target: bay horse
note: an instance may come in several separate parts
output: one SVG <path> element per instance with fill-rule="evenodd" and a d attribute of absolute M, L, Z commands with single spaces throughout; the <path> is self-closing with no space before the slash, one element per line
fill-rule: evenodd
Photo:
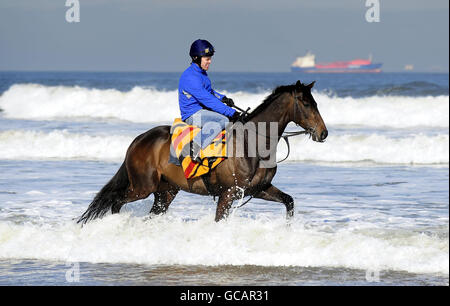
<path fill-rule="evenodd" d="M 247 154 L 241 157 L 233 156 L 227 158 L 210 171 L 207 182 L 201 177 L 186 179 L 182 167 L 169 162 L 169 158 L 171 142 L 170 126 L 165 125 L 155 127 L 136 137 L 127 150 L 125 159 L 117 172 L 105 186 L 97 194 L 88 208 L 77 221 L 83 224 L 90 220 L 103 216 L 109 211 L 114 214 L 119 212 L 122 206 L 127 203 L 146 198 L 153 193 L 154 202 L 149 214 L 164 214 L 180 190 L 197 194 L 218 196 L 215 221 L 219 221 L 227 216 L 234 200 L 247 196 L 283 203 L 286 208 L 288 220 L 294 216 L 294 201 L 292 197 L 275 187 L 271 182 L 276 173 L 277 167 L 261 167 L 262 158 L 258 156 L 251 157 Z M 301 127 L 309 134 L 313 141 L 323 142 L 328 134 L 327 130 L 311 92 L 314 82 L 308 85 L 303 84 L 299 81 L 291 85 L 279 86 L 255 109 L 248 115 L 244 122 L 263 123 L 277 122 L 277 144 L 289 122 L 293 122 Z M 267 132 L 267 128 L 256 131 L 260 134 Z"/>

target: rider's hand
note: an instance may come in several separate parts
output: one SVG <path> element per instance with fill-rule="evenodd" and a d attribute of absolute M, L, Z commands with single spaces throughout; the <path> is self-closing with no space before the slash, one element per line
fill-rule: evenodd
<path fill-rule="evenodd" d="M 236 110 L 234 114 L 230 117 L 230 121 L 235 122 L 239 120 L 240 120 L 240 119 L 242 115 L 242 113 Z"/>
<path fill-rule="evenodd" d="M 232 99 L 225 96 L 224 96 L 221 101 L 225 104 L 230 107 L 233 107 L 234 105 L 234 101 Z"/>
<path fill-rule="evenodd" d="M 232 122 L 241 121 L 239 122 L 244 122 L 247 117 L 247 114 L 243 112 L 236 111 L 230 119 Z"/>

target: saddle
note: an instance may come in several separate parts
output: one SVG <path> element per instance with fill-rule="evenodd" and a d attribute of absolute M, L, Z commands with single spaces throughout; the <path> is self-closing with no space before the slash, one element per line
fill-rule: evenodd
<path fill-rule="evenodd" d="M 187 179 L 201 176 L 208 173 L 226 158 L 226 131 L 224 130 L 216 136 L 208 146 L 200 151 L 200 161 L 194 161 L 191 156 L 191 150 L 194 137 L 202 130 L 199 127 L 187 124 L 179 118 L 176 118 L 173 123 L 171 129 L 171 143 L 170 152 L 171 156 L 169 161 L 183 168 L 185 178 Z"/>

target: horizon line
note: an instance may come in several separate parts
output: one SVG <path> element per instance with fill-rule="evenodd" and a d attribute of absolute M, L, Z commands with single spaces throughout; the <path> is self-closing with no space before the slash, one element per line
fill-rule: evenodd
<path fill-rule="evenodd" d="M 404 70 L 390 70 L 382 71 L 375 73 L 366 73 L 362 72 L 356 73 L 346 72 L 338 73 L 340 72 L 327 73 L 323 72 L 317 73 L 307 73 L 287 71 L 224 71 L 219 70 L 215 71 L 209 71 L 209 73 L 280 73 L 299 74 L 310 75 L 333 74 L 353 74 L 357 75 L 362 74 L 372 74 L 395 73 L 409 73 L 407 74 L 421 73 L 449 74 L 449 70 L 445 71 L 421 70 L 408 71 Z M 51 69 L 47 70 L 42 70 L 38 69 L 34 70 L 20 69 L 13 70 L 15 69 L 0 69 L 0 72 L 61 72 L 71 73 L 75 72 L 86 73 L 181 73 L 185 70 L 176 70 L 178 71 L 170 70 L 166 71 L 150 70 L 58 70 Z"/>

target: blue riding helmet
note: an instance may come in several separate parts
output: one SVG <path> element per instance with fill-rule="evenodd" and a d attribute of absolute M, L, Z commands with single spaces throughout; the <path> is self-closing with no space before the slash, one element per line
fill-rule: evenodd
<path fill-rule="evenodd" d="M 213 56 L 215 51 L 213 45 L 206 40 L 198 39 L 192 43 L 189 54 L 191 58 L 195 59 L 193 58 L 208 56 Z"/>

